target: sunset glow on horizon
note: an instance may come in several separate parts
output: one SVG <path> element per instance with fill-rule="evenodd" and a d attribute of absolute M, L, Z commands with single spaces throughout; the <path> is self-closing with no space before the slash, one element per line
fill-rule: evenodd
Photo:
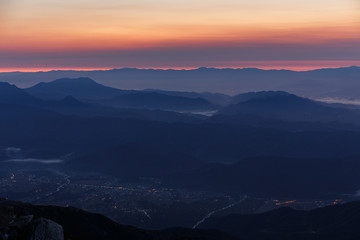
<path fill-rule="evenodd" d="M 319 0 L 315 1 L 305 0 L 286 1 L 282 0 L 267 1 L 263 0 L 225 0 L 221 1 L 207 0 L 189 1 L 141 0 L 125 1 L 105 0 L 101 2 L 90 0 L 54 0 L 50 1 L 40 0 L 0 0 L 0 71 L 32 69 L 105 69 L 127 67 L 152 68 L 195 68 L 200 66 L 211 67 L 250 67 L 303 70 L 325 67 L 360 65 L 360 18 L 359 14 L 360 2 L 356 0 Z"/>
<path fill-rule="evenodd" d="M 214 64 L 206 66 L 207 68 L 226 69 L 237 69 L 256 68 L 264 70 L 281 70 L 304 71 L 308 71 L 320 69 L 334 68 L 349 67 L 355 66 L 356 67 L 360 67 L 360 61 L 252 61 L 244 61 L 242 62 L 238 62 L 231 65 L 221 65 L 225 63 Z M 48 67 L 20 68 L 1 68 L 0 73 L 23 72 L 39 72 L 62 71 L 104 71 L 116 69 L 131 68 L 142 69 L 165 70 L 194 70 L 205 66 L 200 65 L 196 66 L 170 66 L 163 66 L 153 67 L 150 65 L 148 66 L 130 65 L 128 66 L 96 67 Z"/>

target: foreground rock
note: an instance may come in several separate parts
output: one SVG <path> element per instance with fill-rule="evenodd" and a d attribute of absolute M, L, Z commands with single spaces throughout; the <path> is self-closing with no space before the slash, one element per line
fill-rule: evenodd
<path fill-rule="evenodd" d="M 44 218 L 40 218 L 32 222 L 29 228 L 29 231 L 28 240 L 64 240 L 64 234 L 62 226 L 50 220 Z"/>
<path fill-rule="evenodd" d="M 0 208 L 0 240 L 64 240 L 64 232 L 62 226 L 58 224 L 51 220 L 43 218 L 34 219 L 34 215 L 29 215 L 17 217 L 14 213 L 14 207 L 2 206 Z"/>

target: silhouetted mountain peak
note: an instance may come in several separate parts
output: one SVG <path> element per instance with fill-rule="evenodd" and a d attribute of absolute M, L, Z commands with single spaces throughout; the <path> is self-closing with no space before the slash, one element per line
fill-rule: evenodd
<path fill-rule="evenodd" d="M 292 95 L 292 94 L 282 91 L 262 91 L 258 92 L 251 92 L 240 94 L 237 95 L 233 97 L 232 102 L 234 104 L 242 102 L 244 102 L 257 99 L 267 99 L 273 97 L 277 97 L 281 96 L 284 97 Z"/>
<path fill-rule="evenodd" d="M 0 103 L 12 104 L 16 104 L 29 103 L 35 101 L 37 100 L 28 94 L 23 90 L 13 85 L 6 82 L 0 82 Z"/>
<path fill-rule="evenodd" d="M 100 85 L 93 80 L 89 78 L 85 77 L 80 77 L 82 78 L 66 78 L 58 79 L 52 82 L 54 84 L 72 84 L 70 85 L 79 84 L 88 84 L 95 85 L 93 84 Z"/>
<path fill-rule="evenodd" d="M 315 103 L 313 104 L 317 103 L 313 101 L 312 100 L 295 95 L 287 92 L 281 91 L 264 91 L 260 92 L 252 92 L 241 94 L 238 95 L 233 97 L 233 104 L 229 107 L 233 106 L 237 106 L 249 104 L 264 104 L 271 105 L 269 104 L 282 105 L 296 104 L 311 103 Z"/>
<path fill-rule="evenodd" d="M 102 85 L 97 83 L 93 80 L 89 78 L 85 77 L 80 77 L 82 78 L 65 78 L 57 79 L 51 82 L 45 83 L 46 82 L 42 82 L 30 88 L 43 87 L 55 86 L 60 87 L 75 87 L 94 86 L 98 85 L 102 86 Z"/>
<path fill-rule="evenodd" d="M 264 103 L 265 102 L 269 104 L 278 104 L 283 105 L 296 104 L 311 103 L 315 103 L 315 102 L 309 99 L 304 98 L 285 92 L 266 92 L 266 94 L 262 94 L 257 97 L 250 99 L 246 102 L 260 103 Z"/>
<path fill-rule="evenodd" d="M 79 78 L 64 78 L 55 80 L 51 82 L 45 83 L 39 83 L 32 87 L 26 89 L 27 92 L 34 96 L 44 99 L 55 100 L 53 99 L 59 100 L 64 98 L 70 95 L 76 98 L 81 99 L 94 99 L 107 98 L 115 96 L 122 93 L 122 90 L 109 87 L 100 84 L 89 78 L 83 77 Z"/>
<path fill-rule="evenodd" d="M 10 84 L 7 82 L 0 82 L 0 89 L 1 93 L 6 93 L 6 91 L 13 91 L 13 92 L 15 91 L 19 92 L 22 90 L 18 88 L 14 85 Z"/>
<path fill-rule="evenodd" d="M 296 121 L 324 121 L 355 122 L 359 113 L 355 111 L 351 113 L 345 109 L 337 108 L 314 101 L 313 100 L 297 96 L 296 95 L 284 92 L 262 92 L 258 93 L 251 93 L 239 96 L 243 98 L 237 103 L 224 108 L 219 111 L 218 114 L 232 115 L 243 114 L 248 114 L 267 118 L 276 119 Z"/>

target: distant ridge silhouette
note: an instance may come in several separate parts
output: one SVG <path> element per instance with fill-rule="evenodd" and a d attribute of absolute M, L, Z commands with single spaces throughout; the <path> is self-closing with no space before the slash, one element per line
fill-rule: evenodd
<path fill-rule="evenodd" d="M 333 68 L 329 68 L 307 71 L 275 70 L 264 70 L 256 68 L 244 68 L 234 69 L 226 68 L 222 69 L 210 68 L 204 68 L 188 70 L 175 70 L 143 69 L 129 68 L 95 71 L 58 71 L 26 73 L 0 73 L 0 81 L 15 83 L 20 87 L 28 87 L 36 84 L 40 82 L 48 82 L 54 79 L 62 78 L 65 76 L 69 78 L 89 77 L 104 85 L 122 89 L 158 89 L 170 91 L 203 92 L 213 92 L 234 95 L 247 92 L 269 90 L 281 90 L 307 97 L 316 98 L 331 97 L 360 99 L 359 93 L 360 83 L 358 80 L 360 75 L 360 67 L 354 66 L 353 67 Z"/>
<path fill-rule="evenodd" d="M 32 87 L 25 89 L 25 90 L 32 95 L 42 99 L 47 99 L 58 100 L 70 95 L 80 99 L 87 99 L 113 97 L 119 94 L 126 92 L 121 90 L 105 86 L 97 83 L 93 79 L 83 77 L 74 79 L 70 78 L 64 78 L 55 80 L 47 83 L 43 82 L 39 83 Z"/>

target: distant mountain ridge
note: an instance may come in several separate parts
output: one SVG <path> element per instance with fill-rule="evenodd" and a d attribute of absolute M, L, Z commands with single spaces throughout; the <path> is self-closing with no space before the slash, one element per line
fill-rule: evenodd
<path fill-rule="evenodd" d="M 0 82 L 0 103 L 7 104 L 20 104 L 24 103 L 33 104 L 40 102 L 39 100 L 27 93 L 21 89 L 20 89 L 14 85 L 10 84 L 6 82 Z"/>
<path fill-rule="evenodd" d="M 96 80 L 100 83 L 112 87 L 126 89 L 159 89 L 168 91 L 203 92 L 215 92 L 233 95 L 246 92 L 269 90 L 280 90 L 311 98 L 315 98 L 334 97 L 347 99 L 351 98 L 356 99 L 360 99 L 359 93 L 360 85 L 358 80 L 360 75 L 360 67 L 344 67 L 346 68 L 323 69 L 299 72 L 287 70 L 263 70 L 254 68 L 234 69 L 228 69 L 202 68 L 190 70 L 177 70 L 133 69 L 129 68 L 98 71 L 58 71 L 27 73 L 26 72 L 0 73 L 0 81 L 10 82 L 21 87 L 28 87 L 41 82 L 46 82 L 64 77 L 73 78 L 77 78 L 85 76 Z"/>
<path fill-rule="evenodd" d="M 137 92 L 135 93 L 118 95 L 110 99 L 99 101 L 101 103 L 113 106 L 120 107 L 136 108 L 153 109 L 176 110 L 182 111 L 189 110 L 187 111 L 206 110 L 214 110 L 218 107 L 204 99 L 200 98 L 189 98 L 181 96 L 175 96 L 163 94 L 155 92 Z"/>
<path fill-rule="evenodd" d="M 40 83 L 32 87 L 25 89 L 26 92 L 38 98 L 46 100 L 58 100 L 63 99 L 68 96 L 72 96 L 83 101 L 101 104 L 108 106 L 120 108 L 135 108 L 161 110 L 186 111 L 211 110 L 217 109 L 216 105 L 200 97 L 200 94 L 196 97 L 177 96 L 165 93 L 145 91 L 123 90 L 113 88 L 102 85 L 89 78 L 79 78 L 73 79 L 63 78 L 47 83 Z"/>
<path fill-rule="evenodd" d="M 260 91 L 258 92 L 252 92 L 244 93 L 236 95 L 231 98 L 231 104 L 237 104 L 242 102 L 246 102 L 252 100 L 262 99 L 266 99 L 274 97 L 284 96 L 284 97 L 292 95 L 292 94 L 289 93 L 284 91 Z"/>
<path fill-rule="evenodd" d="M 248 93 L 234 97 L 238 103 L 230 105 L 219 110 L 217 114 L 220 115 L 235 115 L 242 114 L 263 117 L 263 118 L 276 119 L 287 121 L 323 122 L 339 122 L 356 124 L 360 124 L 360 111 L 355 109 L 353 110 L 330 105 L 315 101 L 288 93 L 282 91 L 278 92 L 272 91 L 268 92 Z"/>
<path fill-rule="evenodd" d="M 34 97 L 23 89 L 18 88 L 14 85 L 6 83 L 0 83 L 0 104 L 28 106 L 22 108 L 25 110 L 31 112 L 40 112 L 40 110 L 49 111 L 69 115 L 74 115 L 92 117 L 109 117 L 129 119 L 143 119 L 157 121 L 173 122 L 174 121 L 192 121 L 201 118 L 200 116 L 191 115 L 159 110 L 135 109 L 118 109 L 111 107 L 90 103 L 80 101 L 72 96 L 67 95 L 59 100 L 44 100 Z M 81 84 L 90 82 L 93 86 L 92 80 L 87 79 L 83 79 Z M 51 92 L 43 91 L 47 94 L 51 94 Z M 103 89 L 101 84 L 99 89 Z M 71 82 L 70 86 L 72 86 Z M 111 87 L 111 91 L 113 91 Z"/>
<path fill-rule="evenodd" d="M 89 78 L 84 77 L 80 78 L 74 78 L 76 79 L 66 78 L 58 79 L 51 82 L 42 82 L 35 85 L 29 88 L 25 89 L 25 91 L 34 96 L 46 100 L 59 100 L 71 95 L 77 98 L 82 99 L 97 99 L 109 97 L 113 97 L 117 95 L 130 92 L 131 91 L 127 91 L 104 86 L 95 82 L 95 81 Z"/>
<path fill-rule="evenodd" d="M 25 157 L 46 159 L 57 158 L 72 153 L 72 158 L 64 162 L 63 167 L 71 170 L 75 168 L 123 177 L 152 177 L 166 179 L 176 184 L 179 179 L 184 181 L 194 179 L 186 187 L 209 186 L 221 191 L 225 189 L 238 191 L 242 183 L 248 183 L 251 178 L 246 173 L 257 174 L 260 170 L 259 166 L 266 166 L 266 160 L 271 159 L 270 164 L 276 162 L 278 167 L 271 172 L 275 173 L 282 169 L 293 171 L 286 165 L 288 158 L 297 158 L 302 165 L 295 165 L 309 176 L 314 173 L 308 170 L 315 169 L 319 172 L 325 169 L 324 165 L 330 168 L 328 172 L 341 169 L 330 162 L 322 161 L 309 162 L 305 159 L 347 159 L 353 156 L 360 156 L 359 144 L 360 132 L 358 110 L 339 108 L 282 92 L 265 92 L 248 94 L 242 102 L 221 108 L 219 114 L 212 117 L 205 117 L 158 110 L 136 109 L 119 109 L 82 101 L 69 95 L 61 100 L 42 100 L 34 98 L 23 90 L 9 84 L 0 84 L 0 92 L 8 93 L 0 97 L 0 131 L 2 135 L 0 139 L 0 150 L 12 147 L 23 149 Z M 360 168 L 350 161 L 352 168 L 342 169 L 347 174 L 343 175 L 331 174 L 340 178 L 338 183 L 331 185 L 331 191 L 339 194 L 337 186 L 353 186 L 347 177 L 358 177 L 352 171 Z M 303 185 L 296 185 L 295 192 L 307 194 L 310 190 L 327 189 L 316 184 L 323 182 L 315 178 L 312 187 L 302 191 Z M 277 191 L 270 186 L 278 186 L 291 193 L 287 185 L 273 184 L 265 189 Z M 249 184 L 251 191 L 259 192 L 259 186 Z M 0 160 L 9 160 L 6 154 L 0 154 Z M 220 163 L 214 167 L 206 165 L 212 162 Z M 142 171 L 138 171 L 138 165 L 147 167 Z M 357 181 L 352 181 L 356 184 L 348 192 L 355 191 Z M 170 179 L 169 175 L 179 176 L 177 179 Z M 252 157 L 259 157 L 255 160 L 244 161 Z M 262 177 L 266 176 L 268 168 L 262 173 Z M 260 182 L 260 177 L 250 183 Z M 229 114 L 221 112 L 231 110 Z M 218 176 L 225 176 L 224 180 Z M 276 156 L 271 158 L 265 156 Z"/>
<path fill-rule="evenodd" d="M 232 97 L 228 95 L 219 93 L 205 92 L 193 92 L 173 91 L 169 91 L 154 89 L 144 89 L 144 91 L 164 94 L 172 96 L 177 96 L 191 98 L 201 98 L 206 100 L 217 105 L 219 105 L 223 106 L 228 105 L 231 101 Z"/>

